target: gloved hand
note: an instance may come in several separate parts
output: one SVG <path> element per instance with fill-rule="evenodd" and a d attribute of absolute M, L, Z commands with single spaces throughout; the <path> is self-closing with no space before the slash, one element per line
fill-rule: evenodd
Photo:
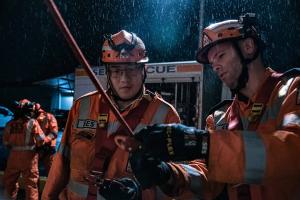
<path fill-rule="evenodd" d="M 171 170 L 169 166 L 164 162 L 153 158 L 153 157 L 149 156 L 140 150 L 137 150 L 132 153 L 129 159 L 131 166 L 132 169 L 135 176 L 139 182 L 142 188 L 142 189 L 146 189 L 156 185 L 162 185 L 168 181 L 171 176 Z"/>
<path fill-rule="evenodd" d="M 141 144 L 142 151 L 155 159 L 159 159 L 163 161 L 181 161 L 199 159 L 207 159 L 208 155 L 209 147 L 209 135 L 208 131 L 202 130 L 197 129 L 193 127 L 188 127 L 181 124 L 160 124 L 158 125 L 148 126 L 144 128 L 134 136 Z"/>
<path fill-rule="evenodd" d="M 44 139 L 44 143 L 47 144 L 51 144 L 52 139 L 50 137 L 46 136 Z"/>
<path fill-rule="evenodd" d="M 141 198 L 141 190 L 139 185 L 133 180 L 129 178 L 120 178 L 122 179 L 110 180 L 105 179 L 104 182 L 100 185 L 99 190 L 99 194 L 102 196 L 107 200 L 119 200 L 123 199 L 130 200 L 140 200 Z"/>

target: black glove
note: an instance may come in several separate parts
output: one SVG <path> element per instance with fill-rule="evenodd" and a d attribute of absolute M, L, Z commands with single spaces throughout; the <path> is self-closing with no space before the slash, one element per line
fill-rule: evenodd
<path fill-rule="evenodd" d="M 130 161 L 131 167 L 135 176 L 139 182 L 143 190 L 151 187 L 155 185 L 162 185 L 168 181 L 171 176 L 171 170 L 170 168 L 165 162 L 157 160 L 150 156 L 140 150 L 138 150 L 133 152 L 129 159 Z"/>
<path fill-rule="evenodd" d="M 103 183 L 100 185 L 99 190 L 99 194 L 105 198 L 107 200 L 134 200 L 140 200 L 141 198 L 141 190 L 139 185 L 133 180 L 129 178 L 120 178 L 122 179 L 110 180 L 105 179 Z"/>
<path fill-rule="evenodd" d="M 202 130 L 197 129 L 193 127 L 188 127 L 181 124 L 162 124 L 158 125 L 149 126 L 144 128 L 134 136 L 137 140 L 141 142 L 141 147 L 143 152 L 154 158 L 163 160 L 164 161 L 181 161 L 199 159 L 207 159 L 208 155 L 209 147 L 209 135 L 208 131 Z"/>

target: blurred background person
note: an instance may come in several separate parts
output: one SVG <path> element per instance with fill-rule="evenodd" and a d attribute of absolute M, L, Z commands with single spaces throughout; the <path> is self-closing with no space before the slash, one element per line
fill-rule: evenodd
<path fill-rule="evenodd" d="M 34 103 L 34 117 L 38 122 L 46 137 L 45 136 L 45 141 L 44 145 L 43 145 L 38 148 L 39 158 L 39 163 L 41 163 L 44 165 L 47 175 L 48 175 L 52 162 L 56 149 L 56 140 L 58 132 L 58 124 L 56 119 L 53 114 L 49 113 L 42 109 L 41 105 L 38 103 Z"/>
<path fill-rule="evenodd" d="M 45 136 L 37 120 L 33 118 L 34 116 L 34 104 L 27 99 L 23 99 L 16 103 L 15 114 L 13 119 L 7 123 L 4 130 L 3 139 L 3 143 L 6 147 L 10 149 L 9 158 L 8 156 L 7 166 L 4 173 L 4 182 L 5 192 L 9 199 L 16 199 L 19 187 L 18 180 L 22 174 L 24 181 L 26 196 L 26 200 L 38 200 L 38 181 L 39 177 L 38 164 L 38 155 L 36 151 L 36 147 L 42 145 L 44 142 Z"/>

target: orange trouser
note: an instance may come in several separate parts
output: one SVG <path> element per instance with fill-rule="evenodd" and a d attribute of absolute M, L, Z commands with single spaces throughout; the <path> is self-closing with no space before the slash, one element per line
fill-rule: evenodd
<path fill-rule="evenodd" d="M 38 165 L 38 154 L 33 151 L 16 151 L 12 150 L 9 155 L 6 168 L 4 174 L 4 185 L 6 194 L 12 199 L 16 199 L 19 186 L 18 183 L 18 179 L 22 173 L 22 175 L 24 182 L 25 189 L 26 195 L 26 200 L 38 200 L 38 180 L 39 176 Z"/>

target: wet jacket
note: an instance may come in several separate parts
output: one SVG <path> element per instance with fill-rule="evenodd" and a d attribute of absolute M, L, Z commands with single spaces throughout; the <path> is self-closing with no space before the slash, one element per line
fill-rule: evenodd
<path fill-rule="evenodd" d="M 40 125 L 46 136 L 52 139 L 51 142 L 51 146 L 54 147 L 56 146 L 56 141 L 58 130 L 58 126 L 57 121 L 53 114 L 49 113 L 46 112 L 42 110 L 37 118 L 36 118 Z"/>
<path fill-rule="evenodd" d="M 66 187 L 67 189 L 67 199 L 86 199 L 89 186 L 86 178 L 89 174 L 95 158 L 95 145 L 96 131 L 99 126 L 106 127 L 107 135 L 101 139 L 109 148 L 113 148 L 113 152 L 107 165 L 104 178 L 118 178 L 126 176 L 132 176 L 131 170 L 128 164 L 128 153 L 116 147 L 113 140 L 114 134 L 120 128 L 120 124 L 109 109 L 108 114 L 99 113 L 103 104 L 100 93 L 95 92 L 84 96 L 75 101 L 73 106 L 69 114 L 68 120 L 65 129 L 58 152 L 55 156 L 42 196 L 42 200 L 57 199 L 60 192 Z M 131 127 L 135 132 L 150 124 L 179 122 L 179 116 L 173 107 L 162 99 L 157 95 L 152 95 L 147 93 L 140 98 L 136 100 L 120 114 L 124 117 L 131 116 L 128 120 L 138 120 L 138 125 L 134 128 Z M 142 102 L 147 102 L 147 106 L 141 118 L 138 118 L 130 114 L 141 108 Z M 143 191 L 143 199 L 155 199 L 155 194 L 154 189 Z"/>
<path fill-rule="evenodd" d="M 3 144 L 7 146 L 12 150 L 20 151 L 27 150 L 35 150 L 36 146 L 41 146 L 44 142 L 45 135 L 44 134 L 37 121 L 38 120 L 32 119 L 27 119 L 22 118 L 18 119 L 14 119 L 8 122 L 4 130 L 3 137 Z"/>
<path fill-rule="evenodd" d="M 257 93 L 251 99 L 245 99 L 240 96 L 236 96 L 231 104 L 216 111 L 207 118 L 207 127 L 210 133 L 210 149 L 209 153 L 208 168 L 202 161 L 198 160 L 193 161 L 188 164 L 169 164 L 173 168 L 174 176 L 174 184 L 163 189 L 170 195 L 176 195 L 187 192 L 191 192 L 196 196 L 206 199 L 214 199 L 223 191 L 230 200 L 246 199 L 259 200 L 293 200 L 300 199 L 300 159 L 297 158 L 300 154 L 300 76 L 289 76 L 279 79 L 271 89 L 266 101 L 265 108 L 255 129 L 251 128 L 252 121 L 261 106 L 256 102 L 261 93 L 266 93 L 264 86 L 269 77 L 274 75 L 274 71 L 268 68 L 265 74 L 265 79 Z M 235 124 L 237 116 L 239 118 L 238 123 Z M 236 116 L 231 113 L 238 113 Z"/>

